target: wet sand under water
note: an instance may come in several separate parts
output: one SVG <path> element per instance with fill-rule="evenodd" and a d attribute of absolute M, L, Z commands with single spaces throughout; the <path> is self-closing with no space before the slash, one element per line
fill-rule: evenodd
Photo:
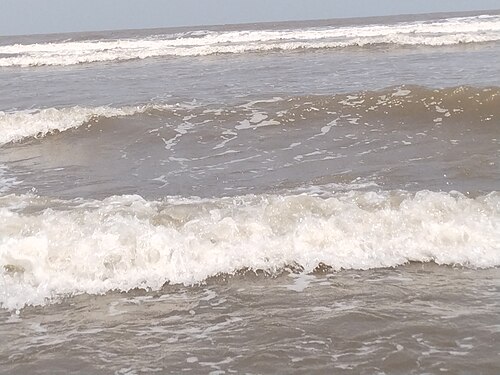
<path fill-rule="evenodd" d="M 253 274 L 214 277 L 202 285 L 191 287 L 167 285 L 159 292 L 132 291 L 128 293 L 111 293 L 101 296 L 84 295 L 68 298 L 59 303 L 41 307 L 26 307 L 16 314 L 0 310 L 0 335 L 4 344 L 0 346 L 0 374 L 68 374 L 227 373 L 440 374 L 498 374 L 500 370 L 500 293 L 500 269 L 475 270 L 437 265 L 433 263 L 412 263 L 398 268 L 340 272 L 320 271 L 313 274 L 287 273 L 276 276 Z"/>

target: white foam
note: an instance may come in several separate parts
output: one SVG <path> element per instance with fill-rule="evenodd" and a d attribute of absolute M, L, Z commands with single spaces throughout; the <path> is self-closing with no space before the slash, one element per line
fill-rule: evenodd
<path fill-rule="evenodd" d="M 398 97 L 401 96 L 406 96 L 410 94 L 412 92 L 409 90 L 399 88 L 397 91 L 392 94 L 392 96 Z"/>
<path fill-rule="evenodd" d="M 268 115 L 264 113 L 256 111 L 253 111 L 251 118 L 240 121 L 239 124 L 235 126 L 235 129 L 240 130 L 252 129 L 256 129 L 260 127 L 279 125 L 281 124 L 280 122 L 272 119 L 267 121 Z"/>
<path fill-rule="evenodd" d="M 0 67 L 18 66 L 63 65 L 120 60 L 139 59 L 162 56 L 191 56 L 217 54 L 317 48 L 341 48 L 351 46 L 362 46 L 386 43 L 404 45 L 449 45 L 461 43 L 487 42 L 500 40 L 500 16 L 495 15 L 444 19 L 432 21 L 420 21 L 400 23 L 388 25 L 366 25 L 277 30 L 207 31 L 194 36 L 192 32 L 172 35 L 162 35 L 139 39 L 70 41 L 57 43 L 13 45 L 0 46 L 0 55 L 7 55 L 0 58 Z"/>
<path fill-rule="evenodd" d="M 50 108 L 35 110 L 29 110 L 13 112 L 4 112 L 0 111 L 0 145 L 12 142 L 16 142 L 29 137 L 42 137 L 55 131 L 64 131 L 72 128 L 76 128 L 88 122 L 95 117 L 104 117 L 108 118 L 122 116 L 129 116 L 134 114 L 146 112 L 151 109 L 167 109 L 168 105 L 144 105 L 142 106 L 132 106 L 119 108 L 115 108 L 107 106 L 93 107 L 82 107 L 78 106 L 63 108 Z"/>
<path fill-rule="evenodd" d="M 126 291 L 135 288 L 160 289 L 165 282 L 191 284 L 220 273 L 231 273 L 244 268 L 274 271 L 290 264 L 299 264 L 307 272 L 324 263 L 336 269 L 363 269 L 395 266 L 411 261 L 434 261 L 440 264 L 460 264 L 472 267 L 492 267 L 500 265 L 500 194 L 496 192 L 473 199 L 458 194 L 438 193 L 424 191 L 413 194 L 404 192 L 382 193 L 352 191 L 323 198 L 306 195 L 280 196 L 247 196 L 206 200 L 172 198 L 165 201 L 147 201 L 137 196 L 116 196 L 100 201 L 52 201 L 32 196 L 7 196 L 0 198 L 0 305 L 8 309 L 17 309 L 29 304 L 38 305 L 58 296 L 85 293 L 99 294 L 112 290 Z"/>
<path fill-rule="evenodd" d="M 8 170 L 7 166 L 2 164 L 0 164 L 0 194 L 4 194 L 9 191 L 12 187 L 21 183 L 16 177 L 6 177 Z"/>

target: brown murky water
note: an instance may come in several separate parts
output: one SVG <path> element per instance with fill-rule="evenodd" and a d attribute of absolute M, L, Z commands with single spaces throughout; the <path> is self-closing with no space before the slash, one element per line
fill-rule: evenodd
<path fill-rule="evenodd" d="M 424 373 L 495 374 L 500 370 L 499 360 L 500 322 L 498 317 L 500 284 L 498 269 L 474 270 L 415 263 L 403 267 L 365 271 L 317 272 L 310 274 L 284 274 L 274 277 L 250 273 L 228 277 L 212 278 L 202 285 L 193 287 L 167 286 L 156 292 L 109 293 L 103 296 L 82 296 L 65 300 L 55 305 L 23 309 L 19 314 L 1 313 L 1 334 L 7 344 L 1 350 L 2 373 L 39 373 L 49 369 L 52 374 L 101 374 L 183 373 L 299 373 L 420 374 Z"/>

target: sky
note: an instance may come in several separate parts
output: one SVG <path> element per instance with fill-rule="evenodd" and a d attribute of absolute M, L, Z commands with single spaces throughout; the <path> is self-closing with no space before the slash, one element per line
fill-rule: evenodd
<path fill-rule="evenodd" d="M 103 30 L 149 28 L 275 21 L 320 19 L 421 13 L 500 9 L 500 0 L 0 0 L 0 35 L 14 35 Z"/>

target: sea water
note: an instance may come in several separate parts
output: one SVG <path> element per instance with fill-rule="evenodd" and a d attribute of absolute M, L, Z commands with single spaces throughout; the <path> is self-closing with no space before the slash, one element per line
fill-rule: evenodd
<path fill-rule="evenodd" d="M 266 373 L 495 374 L 499 372 L 500 291 L 500 15 L 490 14 L 449 14 L 174 29 L 143 30 L 0 38 L 0 345 L 0 373 L 86 374 L 207 373 Z"/>

